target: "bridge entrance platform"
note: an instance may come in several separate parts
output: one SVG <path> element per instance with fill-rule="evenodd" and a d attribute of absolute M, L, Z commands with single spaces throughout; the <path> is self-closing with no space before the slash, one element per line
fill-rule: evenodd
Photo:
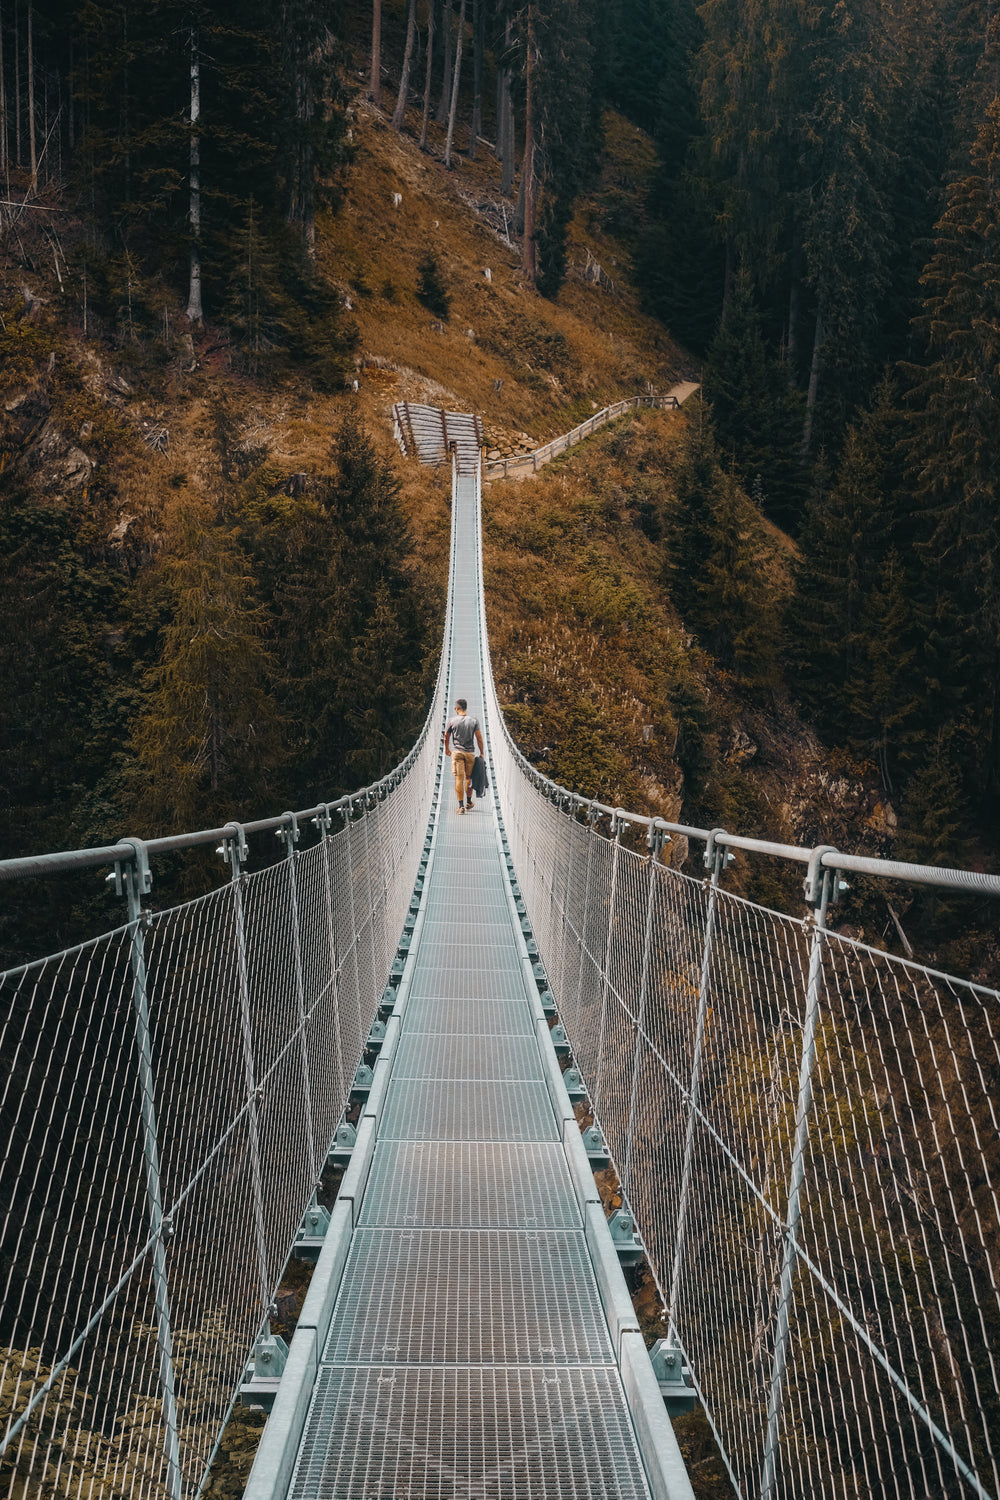
<path fill-rule="evenodd" d="M 471 813 L 458 816 L 449 766 L 441 760 L 412 942 L 348 1168 L 246 1494 L 248 1500 L 397 1500 L 529 1500 L 553 1497 L 689 1500 L 691 1490 L 638 1327 L 549 1033 L 495 795 L 492 788 Z M 460 695 L 490 735 L 483 708 L 486 653 L 481 581 L 479 473 L 458 459 L 453 495 L 452 567 L 446 642 L 448 711 Z"/>

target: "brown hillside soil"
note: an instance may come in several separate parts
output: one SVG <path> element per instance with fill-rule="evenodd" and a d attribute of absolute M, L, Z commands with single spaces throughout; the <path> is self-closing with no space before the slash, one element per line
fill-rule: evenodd
<path fill-rule="evenodd" d="M 571 233 L 569 277 L 556 302 L 548 302 L 526 286 L 516 244 L 503 238 L 503 223 L 513 221 L 514 203 L 500 199 L 498 162 L 482 147 L 474 162 L 458 155 L 450 171 L 436 155 L 421 153 L 412 137 L 394 132 L 381 112 L 358 100 L 353 127 L 356 157 L 343 210 L 323 227 L 322 263 L 343 291 L 361 333 L 361 386 L 373 407 L 385 413 L 393 400 L 424 401 L 482 414 L 489 431 L 527 433 L 536 443 L 550 439 L 609 402 L 651 387 L 660 392 L 693 373 L 691 362 L 656 322 L 640 314 L 637 295 L 623 278 L 612 289 L 584 279 L 586 268 L 602 261 L 617 272 L 627 252 L 589 224 L 600 217 L 601 194 L 580 205 Z M 445 321 L 417 301 L 418 267 L 433 252 L 452 302 Z M 612 119 L 609 123 L 608 188 L 622 174 L 638 133 Z M 431 146 L 440 150 L 440 130 L 431 126 Z"/>

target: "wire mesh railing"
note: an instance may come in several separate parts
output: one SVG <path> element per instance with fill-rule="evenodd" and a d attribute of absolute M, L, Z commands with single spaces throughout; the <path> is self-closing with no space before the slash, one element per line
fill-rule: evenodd
<path fill-rule="evenodd" d="M 671 1328 L 683 1345 L 738 1493 L 750 1497 L 1000 1497 L 1000 1226 L 997 1097 L 1000 1063 L 997 993 L 875 950 L 830 930 L 826 912 L 844 870 L 1000 895 L 997 878 L 791 848 L 646 819 L 647 856 L 621 841 L 627 816 L 550 784 L 512 746 L 490 680 L 484 714 L 505 825 L 532 928 L 627 1198 L 639 1222 Z M 443 659 L 433 706 L 417 747 L 388 779 L 336 804 L 183 837 L 7 862 L 0 878 L 109 864 L 128 902 L 128 923 L 92 942 L 0 975 L 1 1128 L 0 1483 L 9 1496 L 194 1496 L 200 1491 L 252 1345 L 267 1317 L 288 1251 L 317 1183 L 403 927 L 432 797 L 447 664 Z M 807 917 L 770 912 L 724 890 L 719 877 L 732 848 L 801 862 L 806 874 Z M 231 875 L 224 887 L 166 912 L 144 910 L 151 860 L 173 848 L 219 842 Z M 705 845 L 707 877 L 699 881 L 662 863 L 661 846 L 672 831 Z M 285 859 L 252 875 L 245 870 L 246 834 L 271 828 L 285 840 Z M 305 850 L 297 834 L 312 819 L 320 838 Z"/>
<path fill-rule="evenodd" d="M 0 1126 L 4 1138 L 0 1174 L 0 1491 L 17 1500 L 46 1495 L 156 1496 L 174 1500 L 199 1494 L 258 1332 L 268 1330 L 275 1293 L 301 1220 L 316 1191 L 392 963 L 419 864 L 434 785 L 447 665 L 443 659 L 434 701 L 417 746 L 388 778 L 341 801 L 250 825 L 255 832 L 272 827 L 285 840 L 285 859 L 253 874 L 246 871 L 246 829 L 236 824 L 190 836 L 6 863 L 3 878 L 110 863 L 128 906 L 128 924 L 89 943 L 0 975 Z M 164 912 L 143 909 L 157 853 L 211 840 L 219 843 L 231 876 L 223 888 Z M 300 850 L 299 831 L 315 823 L 319 842 Z"/>
<path fill-rule="evenodd" d="M 570 795 L 533 769 L 509 739 L 492 684 L 488 695 L 493 765 L 519 882 L 547 976 L 625 1195 L 641 1230 L 671 1332 L 683 1346 L 737 1493 L 748 1498 L 1000 1496 L 1000 1138 L 996 1100 L 1000 1081 L 1000 994 L 877 950 L 830 930 L 826 912 L 844 870 L 1000 895 L 1000 878 L 774 845 L 640 818 Z M 763 909 L 724 890 L 719 877 L 735 847 L 797 860 L 805 867 L 808 915 L 798 918 Z M 704 843 L 707 875 L 700 881 L 665 865 L 659 851 L 672 832 Z M 649 851 L 644 857 L 620 838 L 629 823 L 646 824 Z"/>

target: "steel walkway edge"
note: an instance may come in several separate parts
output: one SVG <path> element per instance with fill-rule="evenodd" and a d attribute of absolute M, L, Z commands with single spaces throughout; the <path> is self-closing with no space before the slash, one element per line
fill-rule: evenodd
<path fill-rule="evenodd" d="M 446 767 L 440 763 L 429 829 L 426 867 L 412 939 L 353 1149 L 245 1494 L 249 1500 L 527 1500 L 568 1496 L 606 1500 L 694 1500 L 689 1481 L 641 1335 L 551 1038 L 517 902 L 519 891 L 493 789 L 469 816 L 457 817 Z M 453 490 L 452 557 L 448 615 L 449 703 L 463 695 L 482 722 L 485 639 L 481 596 L 480 478 L 458 461 Z"/>

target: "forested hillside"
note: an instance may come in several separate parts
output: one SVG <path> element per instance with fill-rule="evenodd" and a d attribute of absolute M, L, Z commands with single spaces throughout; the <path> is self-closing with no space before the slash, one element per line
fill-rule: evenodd
<path fill-rule="evenodd" d="M 513 722 L 529 748 L 566 784 L 690 820 L 991 868 L 996 859 L 1000 691 L 998 23 L 991 3 L 773 0 L 317 0 L 268 5 L 3 2 L 0 8 L 0 527 L 4 560 L 2 852 L 6 855 L 166 831 L 328 798 L 381 772 L 405 749 L 422 717 L 435 662 L 447 521 L 444 483 L 405 464 L 388 439 L 391 400 L 421 397 L 482 412 L 495 445 L 542 442 L 615 397 L 704 371 L 700 409 L 614 432 L 540 481 L 494 488 L 487 500 L 488 569 L 498 587 L 492 627 Z M 6 929 L 7 958 L 21 954 L 26 920 L 52 944 L 80 935 L 113 910 L 102 897 L 52 891 Z M 925 905 L 902 917 L 912 939 L 974 969 L 991 962 L 973 914 Z M 853 916 L 873 939 L 900 940 L 859 894 Z M 204 877 L 189 868 L 158 885 L 161 900 Z"/>

